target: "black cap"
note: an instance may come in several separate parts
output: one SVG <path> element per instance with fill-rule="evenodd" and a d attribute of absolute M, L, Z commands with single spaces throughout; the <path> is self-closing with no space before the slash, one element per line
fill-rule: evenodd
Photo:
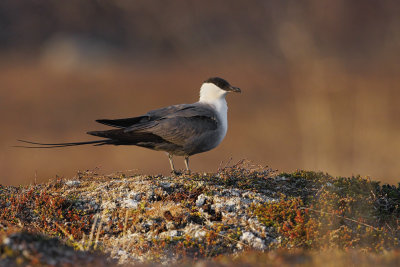
<path fill-rule="evenodd" d="M 214 84 L 221 89 L 227 91 L 237 92 L 241 92 L 241 90 L 237 87 L 232 86 L 225 80 L 221 78 L 217 77 L 212 77 L 208 79 L 203 83 L 212 83 Z"/>

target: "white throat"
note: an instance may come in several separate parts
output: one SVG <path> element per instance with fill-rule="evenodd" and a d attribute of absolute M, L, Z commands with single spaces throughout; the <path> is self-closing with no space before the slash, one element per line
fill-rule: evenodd
<path fill-rule="evenodd" d="M 221 99 L 225 100 L 225 97 L 227 93 L 228 92 L 219 88 L 219 87 L 212 83 L 203 83 L 200 89 L 200 102 L 213 102 L 217 100 Z"/>
<path fill-rule="evenodd" d="M 214 107 L 217 114 L 222 123 L 222 129 L 220 143 L 226 134 L 228 126 L 227 117 L 227 108 L 228 110 L 227 103 L 225 98 L 227 91 L 221 89 L 212 83 L 203 83 L 200 90 L 200 98 L 199 102 L 206 103 Z"/>

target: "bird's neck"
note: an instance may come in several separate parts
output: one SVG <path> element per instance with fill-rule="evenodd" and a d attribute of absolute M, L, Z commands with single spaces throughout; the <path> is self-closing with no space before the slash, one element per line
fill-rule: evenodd
<path fill-rule="evenodd" d="M 205 83 L 201 86 L 200 91 L 200 102 L 212 103 L 222 101 L 226 103 L 225 97 L 227 93 L 226 91 L 221 89 L 215 85 L 211 83 Z"/>
<path fill-rule="evenodd" d="M 209 83 L 204 83 L 201 88 L 200 93 L 200 98 L 199 102 L 208 104 L 214 107 L 222 123 L 222 127 L 224 134 L 222 135 L 225 135 L 227 128 L 227 109 L 228 111 L 227 103 L 225 97 L 227 93 L 226 91 L 222 90 L 213 84 Z"/>
<path fill-rule="evenodd" d="M 200 97 L 199 102 L 206 103 L 211 105 L 214 106 L 217 112 L 224 117 L 226 117 L 226 115 L 222 115 L 227 113 L 227 105 L 225 97 L 227 93 L 227 92 L 221 89 L 215 85 L 211 83 L 205 83 L 201 86 L 200 93 Z"/>

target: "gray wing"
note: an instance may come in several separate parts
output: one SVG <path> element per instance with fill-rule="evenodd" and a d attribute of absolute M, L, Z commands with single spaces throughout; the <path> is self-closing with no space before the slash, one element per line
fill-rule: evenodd
<path fill-rule="evenodd" d="M 95 121 L 109 126 L 120 128 L 128 128 L 134 125 L 138 126 L 143 125 L 147 122 L 156 120 L 160 118 L 176 112 L 180 110 L 183 110 L 193 105 L 189 104 L 181 104 L 153 110 L 143 115 L 135 117 L 118 119 L 99 119 Z"/>
<path fill-rule="evenodd" d="M 216 130 L 218 125 L 218 120 L 215 113 L 211 107 L 205 104 L 196 103 L 194 104 L 173 106 L 149 112 L 148 114 L 150 118 L 147 122 L 139 123 L 125 129 L 124 132 L 128 134 L 134 132 L 146 132 L 158 136 L 167 141 L 178 145 L 183 146 L 188 140 L 200 137 L 208 132 Z"/>
<path fill-rule="evenodd" d="M 120 128 L 113 130 L 88 132 L 88 134 L 108 138 L 113 141 L 113 144 L 134 144 L 151 148 L 159 148 L 163 145 L 172 145 L 183 148 L 187 144 L 199 139 L 205 140 L 216 132 L 219 122 L 217 116 L 212 108 L 206 104 L 195 103 L 193 104 L 185 104 L 172 106 L 151 111 L 142 116 L 132 118 L 116 120 L 102 120 L 105 124 Z M 128 127 L 124 127 L 129 121 L 135 123 Z M 201 145 L 198 141 L 194 143 Z"/>

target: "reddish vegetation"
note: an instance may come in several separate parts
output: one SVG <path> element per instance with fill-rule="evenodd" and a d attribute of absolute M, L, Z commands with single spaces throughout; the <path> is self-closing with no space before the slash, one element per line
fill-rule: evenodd
<path fill-rule="evenodd" d="M 68 238 L 72 237 L 76 239 L 81 239 L 84 233 L 88 234 L 91 225 L 93 221 L 93 213 L 89 214 L 85 211 L 76 207 L 72 196 L 64 197 L 57 193 L 58 184 L 56 183 L 45 187 L 39 186 L 32 186 L 25 189 L 5 188 L 0 199 L 0 219 L 6 221 L 15 223 L 17 225 L 42 231 L 52 236 L 65 236 L 66 233 Z"/>
<path fill-rule="evenodd" d="M 337 178 L 321 173 L 300 171 L 292 173 L 274 173 L 270 169 L 256 168 L 239 163 L 231 167 L 221 169 L 218 173 L 202 174 L 195 173 L 185 177 L 154 177 L 117 175 L 111 178 L 87 174 L 81 180 L 66 182 L 61 179 L 45 184 L 22 187 L 0 187 L 0 232 L 5 238 L 0 246 L 0 251 L 8 261 L 46 262 L 43 258 L 20 256 L 26 254 L 17 249 L 19 242 L 23 242 L 29 252 L 31 242 L 63 242 L 77 249 L 77 253 L 91 253 L 95 251 L 109 251 L 113 255 L 114 248 L 146 261 L 163 262 L 173 259 L 183 261 L 211 260 L 215 263 L 234 252 L 261 249 L 277 252 L 285 261 L 292 257 L 297 261 L 304 257 L 311 262 L 319 259 L 305 251 L 361 251 L 373 253 L 395 251 L 399 249 L 398 236 L 400 232 L 399 221 L 400 187 L 385 185 L 359 177 Z M 241 204 L 258 199 L 245 210 L 237 210 Z M 243 220 L 248 221 L 256 219 L 265 229 L 255 224 L 243 224 Z M 225 206 L 217 198 L 227 197 L 225 201 L 236 204 Z M 264 254 L 252 254 L 260 258 L 271 256 L 271 252 Z M 135 208 L 121 206 L 127 199 Z M 122 196 L 127 193 L 130 197 L 124 200 Z M 240 214 L 247 217 L 231 217 Z M 303 254 L 296 254 L 300 248 Z M 255 230 L 257 226 L 261 231 Z"/>

